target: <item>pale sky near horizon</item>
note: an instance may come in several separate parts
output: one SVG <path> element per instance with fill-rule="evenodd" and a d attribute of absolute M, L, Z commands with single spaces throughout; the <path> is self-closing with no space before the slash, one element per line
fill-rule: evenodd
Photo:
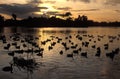
<path fill-rule="evenodd" d="M 0 14 L 5 16 L 6 18 L 10 18 L 10 16 L 13 12 L 14 13 L 20 18 L 25 18 L 29 16 L 36 16 L 38 17 L 42 15 L 43 14 L 49 15 L 49 16 L 53 15 L 57 15 L 64 14 L 66 12 L 70 12 L 72 13 L 72 17 L 76 18 L 79 15 L 84 15 L 88 16 L 88 19 L 96 21 L 109 21 L 107 22 L 114 21 L 120 21 L 120 0 L 0 0 Z"/>

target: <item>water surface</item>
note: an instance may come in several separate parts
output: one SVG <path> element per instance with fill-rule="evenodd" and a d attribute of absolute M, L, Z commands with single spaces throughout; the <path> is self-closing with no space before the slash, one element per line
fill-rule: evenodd
<path fill-rule="evenodd" d="M 0 39 L 0 78 L 3 79 L 117 79 L 119 78 L 120 70 L 120 51 L 115 54 L 113 58 L 106 56 L 106 54 L 113 53 L 116 49 L 120 49 L 120 29 L 118 26 L 117 28 L 113 27 L 109 28 L 110 27 L 104 27 L 106 28 L 100 27 L 80 28 L 26 28 L 16 27 L 18 28 L 12 27 L 14 28 L 4 27 L 6 28 L 1 28 L 0 33 L 1 31 L 0 36 L 5 36 L 6 43 L 3 43 L 3 39 Z M 12 73 L 10 70 L 6 71 L 4 71 L 5 66 L 6 67 L 10 67 L 11 63 L 13 64 L 12 67 Z M 42 52 L 43 57 L 42 58 L 39 54 L 38 56 L 39 52 L 35 53 L 35 50 L 39 50 L 44 49 Z M 23 61 L 22 65 L 19 64 L 17 60 L 17 59 L 14 58 L 23 59 Z M 97 53 L 97 48 L 100 48 L 100 56 L 95 56 Z M 25 63 L 26 61 L 31 59 L 35 61 L 30 64 L 30 62 Z M 86 52 L 88 57 L 82 56 L 81 57 L 81 53 L 85 53 Z M 16 53 L 15 51 L 20 51 L 18 50 L 23 50 L 23 52 L 21 53 Z M 5 48 L 9 43 L 10 45 L 9 49 L 5 49 Z M 68 54 L 73 54 L 73 57 L 67 57 Z M 74 49 L 78 51 L 78 53 L 73 53 Z M 25 52 L 30 49 L 34 51 L 30 52 Z M 14 51 L 14 55 L 10 55 L 9 53 L 13 52 Z M 88 44 L 89 42 L 88 46 L 85 46 L 86 41 Z M 16 42 L 17 46 L 12 44 Z M 24 43 L 26 46 L 25 48 L 23 45 Z M 106 44 L 108 48 L 105 49 Z M 20 47 L 21 48 L 16 48 L 16 46 Z M 61 50 L 64 53 L 60 53 Z M 52 44 L 55 43 L 54 45 Z"/>

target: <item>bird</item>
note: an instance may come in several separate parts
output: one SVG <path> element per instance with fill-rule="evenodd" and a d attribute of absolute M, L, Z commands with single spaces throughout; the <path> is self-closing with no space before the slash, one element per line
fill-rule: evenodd
<path fill-rule="evenodd" d="M 95 48 L 97 47 L 94 45 L 90 47 Z"/>
<path fill-rule="evenodd" d="M 68 49 L 69 51 L 69 47 L 65 47 L 66 52 Z"/>
<path fill-rule="evenodd" d="M 81 51 L 83 49 L 81 47 L 77 50 Z"/>
<path fill-rule="evenodd" d="M 36 55 L 39 56 L 43 57 L 43 52 L 40 52 Z"/>
<path fill-rule="evenodd" d="M 104 44 L 104 49 L 107 50 L 108 50 L 109 46 L 109 44 Z"/>
<path fill-rule="evenodd" d="M 72 57 L 73 59 L 73 53 L 69 54 L 67 54 L 67 57 Z"/>
<path fill-rule="evenodd" d="M 97 49 L 97 54 L 96 52 L 95 56 L 100 57 L 101 53 L 101 48 L 99 46 Z"/>
<path fill-rule="evenodd" d="M 54 48 L 51 46 L 48 47 L 49 51 L 50 50 Z"/>
<path fill-rule="evenodd" d="M 114 51 L 115 54 L 119 54 L 120 49 L 118 48 L 117 47 Z"/>
<path fill-rule="evenodd" d="M 78 54 L 80 52 L 77 50 L 73 50 L 74 55 L 75 54 Z"/>
<path fill-rule="evenodd" d="M 13 56 L 14 56 L 14 52 L 9 52 L 8 55 Z"/>
<path fill-rule="evenodd" d="M 82 54 L 81 52 L 81 56 L 88 58 L 87 57 L 87 52 L 83 52 Z"/>
<path fill-rule="evenodd" d="M 10 66 L 7 66 L 2 69 L 2 70 L 6 72 L 10 72 L 13 73 L 13 66 L 12 68 L 13 64 L 10 64 Z"/>
<path fill-rule="evenodd" d="M 63 55 L 63 51 L 62 50 L 58 53 L 61 55 Z"/>
<path fill-rule="evenodd" d="M 106 57 L 108 57 L 112 59 L 112 61 L 113 61 L 115 54 L 112 52 L 108 53 L 106 53 Z"/>
<path fill-rule="evenodd" d="M 95 56 L 100 57 L 100 54 L 102 53 L 96 53 Z"/>

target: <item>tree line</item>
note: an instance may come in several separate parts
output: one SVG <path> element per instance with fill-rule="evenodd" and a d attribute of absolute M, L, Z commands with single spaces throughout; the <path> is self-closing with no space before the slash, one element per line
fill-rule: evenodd
<path fill-rule="evenodd" d="M 7 26 L 22 26 L 26 27 L 24 26 L 29 27 L 82 27 L 97 26 L 120 26 L 120 22 L 115 21 L 117 22 L 96 22 L 92 20 L 88 20 L 88 17 L 84 15 L 80 16 L 79 14 L 78 17 L 73 20 L 71 17 L 72 14 L 69 12 L 67 12 L 63 15 L 62 16 L 66 19 L 57 18 L 56 16 L 48 17 L 42 17 L 44 16 L 38 17 L 32 17 L 30 16 L 27 18 L 19 20 L 17 20 L 17 15 L 15 14 L 10 15 L 13 17 L 10 19 L 5 19 L 4 16 L 0 15 L 0 25 L 1 27 L 4 26 L 2 27 Z"/>

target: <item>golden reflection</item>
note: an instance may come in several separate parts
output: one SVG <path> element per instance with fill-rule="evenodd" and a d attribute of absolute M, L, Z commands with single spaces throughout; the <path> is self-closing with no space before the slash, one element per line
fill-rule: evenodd
<path fill-rule="evenodd" d="M 93 35 L 96 37 L 92 40 L 96 40 L 98 38 L 95 38 L 99 35 L 103 35 L 101 36 L 105 35 L 104 39 L 102 39 L 102 42 L 97 42 L 96 46 L 100 47 L 99 46 L 103 47 L 102 46 L 102 45 L 108 42 L 108 38 L 107 40 L 108 35 L 115 35 L 119 33 L 119 29 L 115 28 L 104 28 L 98 27 L 100 28 L 91 27 L 93 28 L 82 28 L 78 29 L 74 28 L 68 28 L 70 29 L 66 28 L 37 28 L 38 32 L 37 31 L 35 35 L 38 36 L 40 36 L 38 41 L 37 41 L 40 47 L 43 48 L 44 48 L 45 52 L 44 50 L 44 56 L 47 57 L 53 57 L 51 56 L 55 54 L 52 54 L 58 52 L 59 54 L 58 48 L 59 50 L 63 49 L 61 44 L 57 43 L 56 47 L 55 45 L 53 49 L 54 50 L 49 50 L 49 48 L 47 47 L 51 46 L 51 43 L 53 42 L 57 42 L 56 36 L 57 37 L 58 37 L 62 39 L 62 42 L 64 42 L 68 43 L 68 47 L 70 44 L 65 38 L 66 37 L 72 36 L 71 42 L 72 40 L 75 44 L 79 44 L 80 48 L 81 47 L 81 43 L 80 41 L 76 39 L 76 35 L 80 35 L 79 34 L 82 36 L 83 35 Z M 107 71 L 108 73 L 106 66 L 107 68 L 107 64 L 106 62 L 104 66 L 102 71 L 101 69 L 102 76 L 103 75 L 107 75 Z M 115 43 L 110 45 L 110 49 L 109 51 L 110 51 L 114 48 L 118 46 L 119 46 L 118 43 L 117 39 L 116 42 L 113 42 Z M 48 42 L 44 45 L 41 44 L 41 42 L 48 40 L 46 39 L 50 39 L 51 41 Z M 88 38 L 84 38 L 84 41 L 88 41 L 90 39 Z M 51 35 L 52 36 L 54 36 L 54 39 L 52 40 Z M 46 61 L 50 61 L 48 58 Z M 83 48 L 83 50 L 87 50 L 85 49 Z M 86 31 L 83 33 L 81 32 Z M 111 47 L 111 45 L 112 45 L 114 46 Z M 88 49 L 87 49 L 88 51 L 90 50 Z"/>
<path fill-rule="evenodd" d="M 56 29 L 54 28 L 42 28 L 40 29 L 39 30 L 39 31 L 50 30 Z"/>

